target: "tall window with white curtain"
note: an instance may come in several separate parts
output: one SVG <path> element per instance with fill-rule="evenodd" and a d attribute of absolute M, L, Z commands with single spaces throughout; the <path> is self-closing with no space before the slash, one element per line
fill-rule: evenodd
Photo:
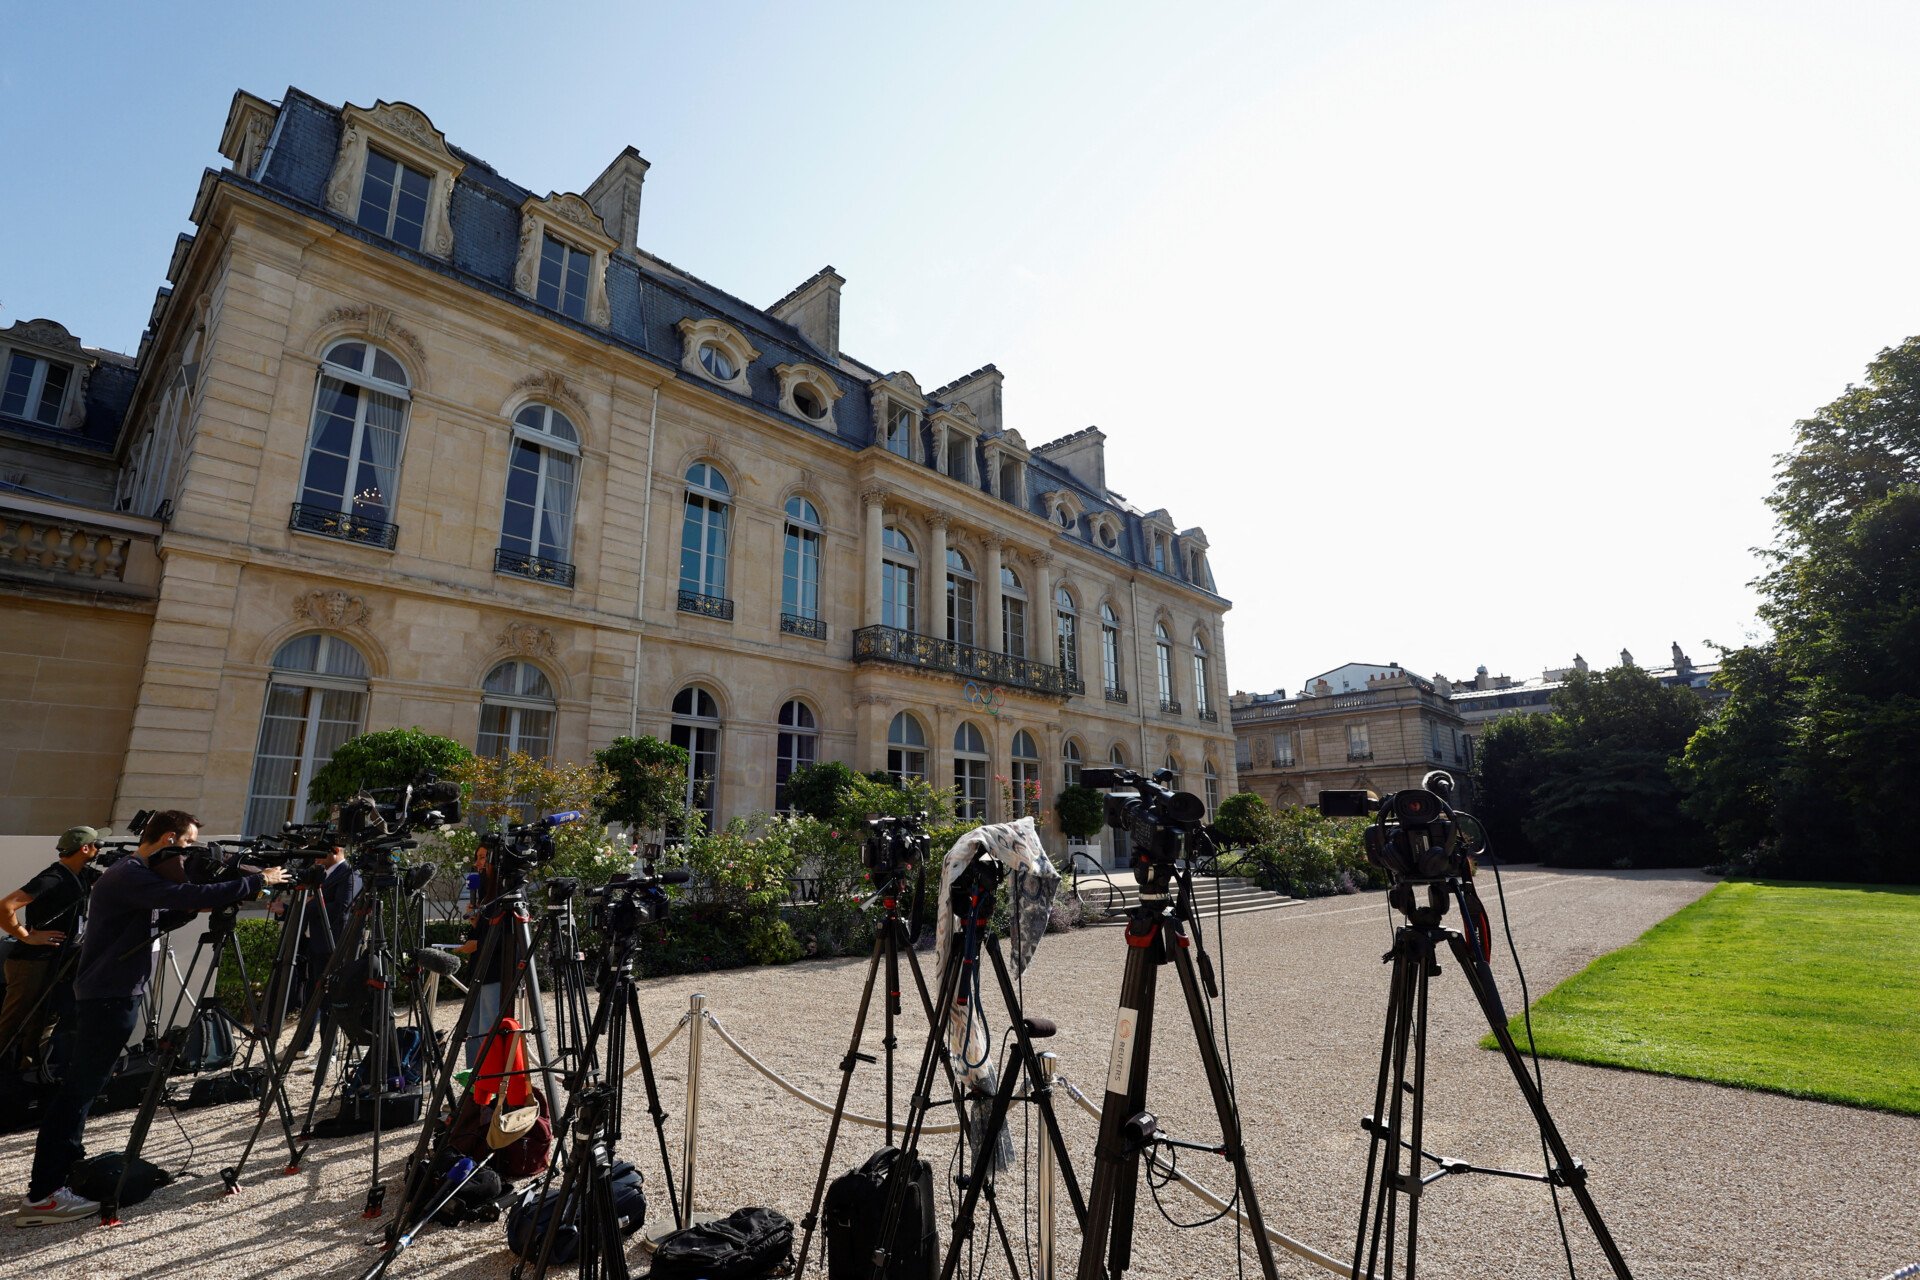
<path fill-rule="evenodd" d="M 882 625 L 909 632 L 916 631 L 917 617 L 916 593 L 918 560 L 911 540 L 898 527 L 887 525 L 882 533 Z"/>
<path fill-rule="evenodd" d="M 392 523 L 397 490 L 397 476 L 410 396 L 409 380 L 401 364 L 385 351 L 361 341 L 336 342 L 327 352 L 321 365 L 299 501 L 311 511 Z"/>
<path fill-rule="evenodd" d="M 361 732 L 365 723 L 369 670 L 365 658 L 352 644 L 336 636 L 313 633 L 284 642 L 273 656 L 252 772 L 244 828 L 246 834 L 277 833 L 285 822 L 308 820 L 311 811 L 306 796 L 314 773 L 326 764 L 340 744 Z"/>
<path fill-rule="evenodd" d="M 782 614 L 799 619 L 815 620 L 819 618 L 819 605 L 821 550 L 821 525 L 817 510 L 809 500 L 799 495 L 788 499 L 785 505 L 786 524 L 783 553 Z"/>
<path fill-rule="evenodd" d="M 731 490 L 723 474 L 706 462 L 695 462 L 685 474 L 686 488 L 681 548 L 680 591 L 710 598 L 727 597 Z"/>
<path fill-rule="evenodd" d="M 578 431 L 567 417 L 549 406 L 533 403 L 518 411 L 513 422 L 511 456 L 502 524 L 501 549 L 512 554 L 554 562 L 569 562 L 580 447 Z"/>
<path fill-rule="evenodd" d="M 794 771 L 817 763 L 819 738 L 817 721 L 813 709 L 798 699 L 785 702 L 780 709 L 776 751 L 775 794 L 775 811 L 792 812 L 786 792 L 788 781 Z"/>
<path fill-rule="evenodd" d="M 688 807 L 701 813 L 708 831 L 713 829 L 717 819 L 718 780 L 721 739 L 721 724 L 717 704 L 711 693 L 697 686 L 689 686 L 677 694 L 672 705 L 671 744 L 682 748 L 689 753 L 689 767 L 684 800 Z"/>
<path fill-rule="evenodd" d="M 970 722 L 963 722 L 956 731 L 954 742 L 954 775 L 953 784 L 956 795 L 957 818 L 983 821 L 987 818 L 989 758 L 984 738 L 977 727 Z"/>
<path fill-rule="evenodd" d="M 556 702 L 552 686 L 545 674 L 531 663 L 512 661 L 499 664 L 485 677 L 477 749 L 478 756 L 499 758 L 516 751 L 543 760 L 551 755 Z"/>
<path fill-rule="evenodd" d="M 966 556 L 957 549 L 949 548 L 947 554 L 946 577 L 946 611 L 947 639 L 958 644 L 976 646 L 975 616 L 976 581 L 972 565 Z"/>

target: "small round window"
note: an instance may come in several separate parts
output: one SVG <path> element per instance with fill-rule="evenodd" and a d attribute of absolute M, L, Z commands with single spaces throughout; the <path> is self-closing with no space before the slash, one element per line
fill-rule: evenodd
<path fill-rule="evenodd" d="M 737 374 L 737 369 L 732 359 L 719 345 L 708 341 L 699 348 L 699 359 L 703 367 L 716 379 L 723 381 L 731 381 Z"/>
<path fill-rule="evenodd" d="M 809 385 L 803 383 L 795 385 L 792 395 L 793 402 L 804 416 L 817 421 L 825 417 L 827 412 L 826 406 L 817 391 Z"/>

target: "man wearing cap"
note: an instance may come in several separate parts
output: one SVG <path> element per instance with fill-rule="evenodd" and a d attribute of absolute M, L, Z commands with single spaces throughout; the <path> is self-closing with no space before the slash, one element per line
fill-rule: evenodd
<path fill-rule="evenodd" d="M 0 1070 L 21 1067 L 29 1057 L 39 1059 L 41 1038 L 55 1014 L 68 1002 L 53 988 L 66 952 L 79 942 L 86 893 L 81 871 L 96 857 L 109 830 L 80 826 L 68 829 L 57 841 L 57 860 L 0 901 L 0 929 L 15 939 L 15 945 L 4 966 L 6 984 L 4 1004 L 0 1006 Z M 49 1065 L 59 1069 L 68 1038 L 65 1027 L 57 1033 Z"/>
<path fill-rule="evenodd" d="M 287 872 L 277 867 L 216 884 L 188 884 L 182 855 L 198 840 L 199 820 L 183 811 L 169 810 L 153 814 L 142 829 L 138 848 L 109 868 L 92 890 L 89 920 L 74 985 L 76 1031 L 71 1059 L 42 1117 L 26 1200 L 14 1219 L 17 1228 L 69 1221 L 98 1213 L 100 1205 L 74 1193 L 65 1182 L 82 1155 L 85 1124 L 93 1101 L 111 1077 L 114 1065 L 139 1023 L 141 998 L 150 980 L 155 926 L 163 912 L 206 910 L 235 903 L 258 894 L 264 885 L 284 883 Z"/>

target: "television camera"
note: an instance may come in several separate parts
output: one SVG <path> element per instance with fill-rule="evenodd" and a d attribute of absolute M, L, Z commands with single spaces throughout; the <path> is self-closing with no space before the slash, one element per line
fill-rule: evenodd
<path fill-rule="evenodd" d="M 1477 870 L 1476 858 L 1488 847 L 1483 826 L 1474 816 L 1453 807 L 1454 779 L 1442 769 L 1425 774 L 1420 787 L 1401 790 L 1383 798 L 1364 790 L 1320 791 L 1318 806 L 1324 816 L 1373 818 L 1363 837 L 1366 856 L 1371 863 L 1389 875 L 1389 904 L 1408 917 L 1429 913 L 1436 919 L 1445 913 L 1450 893 L 1460 897 L 1483 954 L 1491 954 L 1485 911 L 1471 885 Z M 1416 885 L 1428 886 L 1427 907 L 1418 907 L 1414 891 Z"/>
<path fill-rule="evenodd" d="M 1174 790 L 1165 785 L 1173 776 L 1170 770 L 1160 769 L 1150 776 L 1118 767 L 1082 770 L 1080 785 L 1108 792 L 1105 798 L 1106 821 L 1109 827 L 1128 836 L 1134 874 L 1145 896 L 1166 893 L 1188 838 L 1205 834 L 1206 803 L 1192 793 Z"/>
<path fill-rule="evenodd" d="M 862 860 L 877 885 L 896 878 L 920 865 L 927 857 L 930 841 L 927 831 L 928 813 L 920 812 L 908 815 L 871 815 L 866 819 L 867 833 L 862 845 Z"/>

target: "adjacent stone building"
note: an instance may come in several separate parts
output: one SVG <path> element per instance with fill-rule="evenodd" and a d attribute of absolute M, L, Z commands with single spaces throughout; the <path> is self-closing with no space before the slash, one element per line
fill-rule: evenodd
<path fill-rule="evenodd" d="M 219 829 L 265 829 L 299 813 L 305 781 L 347 735 L 411 724 L 494 751 L 517 747 L 576 761 L 621 733 L 653 733 L 689 746 L 716 819 L 775 808 L 790 768 L 829 757 L 958 786 L 970 812 L 1007 817 L 996 778 L 1035 783 L 1045 802 L 1086 762 L 1169 768 L 1211 800 L 1235 787 L 1229 733 L 1218 718 L 1226 681 L 1222 615 L 1203 536 L 1106 488 L 1103 435 L 1093 427 L 1031 447 L 1003 403 L 1003 374 L 991 364 L 935 388 L 842 350 L 839 274 L 827 267 L 767 308 L 746 303 L 638 247 L 646 161 L 628 148 L 578 193 L 532 193 L 446 140 L 421 111 L 402 103 L 335 107 L 290 88 L 279 105 L 238 93 L 219 146 L 230 166 L 206 173 L 132 369 L 98 355 L 93 379 L 128 377 L 123 429 L 72 483 L 51 480 L 65 462 L 5 445 L 23 483 L 0 494 L 19 551 L 0 550 L 8 638 L 71 651 L 107 612 L 127 619 L 113 661 L 140 650 L 136 682 L 98 691 L 125 756 L 104 796 L 115 814 L 181 803 Z M 10 776 L 6 822 L 50 830 L 107 816 L 74 797 L 40 808 L 52 763 Z M 107 586 L 43 551 L 69 532 L 132 549 Z M 23 623 L 14 601 L 67 612 Z"/>
<path fill-rule="evenodd" d="M 1456 797 L 1463 805 L 1471 801 L 1471 748 L 1462 719 L 1444 690 L 1396 665 L 1349 664 L 1311 680 L 1300 694 L 1232 695 L 1231 704 L 1239 787 L 1278 805 L 1314 805 L 1322 789 L 1361 789 L 1384 793 L 1416 786 L 1430 770 L 1445 769 L 1457 779 Z M 1348 677 L 1342 688 L 1333 683 L 1343 673 Z"/>

